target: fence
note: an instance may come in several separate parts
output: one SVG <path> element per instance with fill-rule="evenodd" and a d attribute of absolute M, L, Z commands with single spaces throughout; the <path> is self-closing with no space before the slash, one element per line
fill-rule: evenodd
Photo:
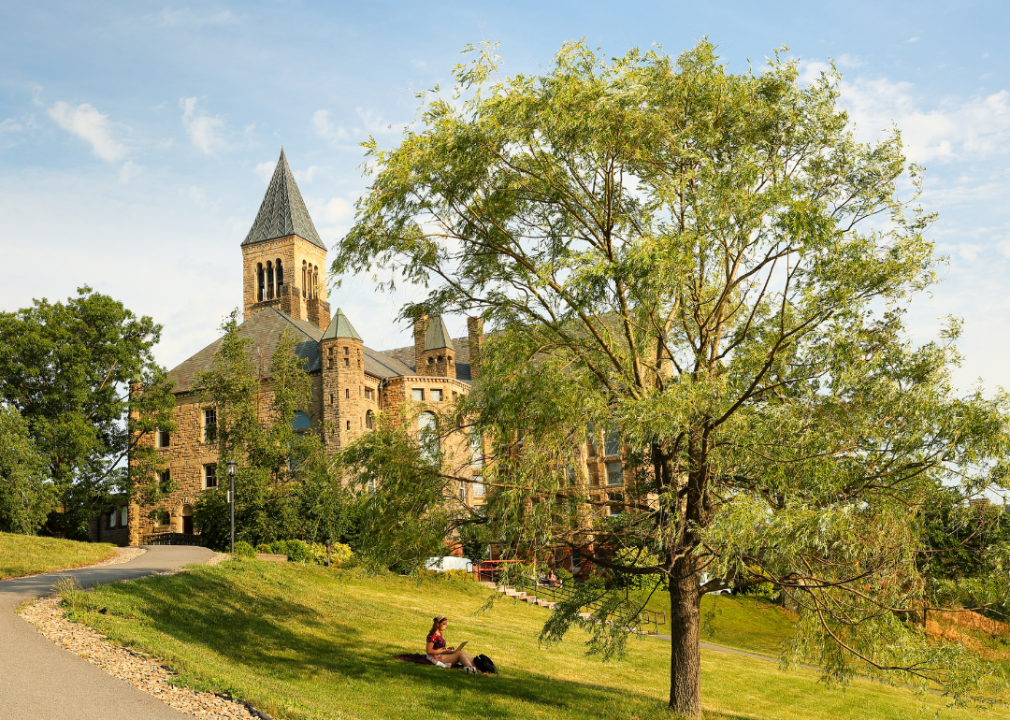
<path fill-rule="evenodd" d="M 203 546 L 204 542 L 201 535 L 181 533 L 168 532 L 166 533 L 154 533 L 141 536 L 141 545 L 171 545 L 194 546 Z"/>
<path fill-rule="evenodd" d="M 520 575 L 508 578 L 516 587 L 537 599 L 543 599 L 555 602 L 571 599 L 576 595 L 570 587 L 562 586 L 558 587 L 541 584 L 524 575 Z M 473 566 L 474 579 L 497 583 L 500 577 L 505 565 L 519 563 L 519 560 L 501 560 L 497 561 L 484 561 Z M 635 629 L 645 632 L 651 624 L 653 632 L 658 634 L 660 625 L 666 625 L 666 613 L 643 610 L 637 615 Z M 603 609 L 603 604 L 600 600 L 581 605 L 587 611 L 596 612 Z"/>

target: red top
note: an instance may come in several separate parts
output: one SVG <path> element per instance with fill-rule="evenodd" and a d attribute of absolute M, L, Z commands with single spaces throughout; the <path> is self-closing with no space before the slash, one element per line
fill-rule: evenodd
<path fill-rule="evenodd" d="M 439 631 L 435 631 L 427 636 L 427 642 L 431 642 L 433 650 L 440 650 L 446 648 L 446 643 L 443 637 Z"/>

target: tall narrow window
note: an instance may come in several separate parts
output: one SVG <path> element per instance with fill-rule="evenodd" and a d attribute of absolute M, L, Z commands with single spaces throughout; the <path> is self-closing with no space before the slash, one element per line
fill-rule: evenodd
<path fill-rule="evenodd" d="M 374 415 L 372 411 L 368 410 L 365 416 L 365 425 L 368 430 L 374 429 Z"/>
<path fill-rule="evenodd" d="M 597 457 L 597 449 L 596 430 L 592 422 L 587 425 L 587 453 L 588 457 Z"/>
<path fill-rule="evenodd" d="M 482 477 L 476 475 L 473 480 L 472 489 L 473 498 L 484 498 L 486 494 L 486 489 Z"/>
<path fill-rule="evenodd" d="M 125 506 L 120 509 L 120 522 L 123 527 L 128 527 L 128 508 Z"/>
<path fill-rule="evenodd" d="M 203 473 L 204 487 L 205 489 L 216 488 L 218 484 L 216 473 L 216 464 L 208 464 L 203 466 Z"/>
<path fill-rule="evenodd" d="M 621 441 L 620 434 L 616 426 L 611 426 L 607 431 L 605 437 L 604 450 L 605 456 L 616 456 L 621 454 Z"/>
<path fill-rule="evenodd" d="M 217 437 L 216 428 L 217 423 L 216 416 L 216 409 L 212 408 L 205 408 L 203 418 L 204 422 L 203 429 L 203 442 L 210 443 L 216 442 Z"/>
<path fill-rule="evenodd" d="M 269 260 L 266 265 L 267 285 L 267 299 L 274 299 L 274 271 L 272 263 Z"/>
<path fill-rule="evenodd" d="M 281 287 L 284 281 L 283 276 L 283 271 L 282 262 L 279 258 L 276 261 L 276 277 L 277 295 L 279 298 L 281 291 Z"/>
<path fill-rule="evenodd" d="M 261 303 L 264 299 L 265 289 L 265 275 L 262 263 L 257 263 L 257 285 L 258 289 L 257 296 L 257 301 Z"/>
<path fill-rule="evenodd" d="M 160 493 L 165 494 L 169 493 L 171 489 L 171 474 L 170 469 L 166 469 L 159 472 L 159 485 L 158 489 Z"/>
<path fill-rule="evenodd" d="M 606 464 L 607 480 L 607 484 L 611 486 L 623 484 L 623 467 L 621 462 L 611 462 Z"/>
<path fill-rule="evenodd" d="M 434 413 L 428 412 L 423 412 L 419 417 L 418 423 L 419 423 L 421 454 L 424 459 L 429 462 L 434 462 L 437 458 L 439 447 L 439 439 L 438 434 L 437 419 Z"/>
<path fill-rule="evenodd" d="M 302 297 L 305 298 L 307 297 L 307 265 L 305 261 L 303 261 L 302 270 L 302 276 L 301 280 L 302 288 Z"/>
<path fill-rule="evenodd" d="M 170 435 L 169 431 L 165 430 L 158 430 L 157 435 L 157 447 L 161 448 L 165 448 L 170 446 Z"/>
<path fill-rule="evenodd" d="M 472 431 L 470 438 L 471 444 L 471 463 L 474 468 L 482 468 L 484 464 L 483 445 L 481 434 Z"/>

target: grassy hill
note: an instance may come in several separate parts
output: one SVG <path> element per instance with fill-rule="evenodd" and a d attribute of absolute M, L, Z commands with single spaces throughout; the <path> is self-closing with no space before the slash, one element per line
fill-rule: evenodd
<path fill-rule="evenodd" d="M 585 719 L 670 720 L 663 706 L 668 692 L 669 644 L 653 638 L 633 638 L 625 662 L 605 664 L 585 655 L 585 635 L 574 631 L 561 646 L 538 649 L 537 636 L 548 611 L 502 598 L 490 610 L 479 612 L 490 592 L 471 582 L 363 575 L 359 572 L 245 561 L 97 588 L 83 619 L 113 639 L 158 657 L 181 673 L 180 681 L 194 688 L 231 692 L 277 718 L 352 719 L 478 718 L 482 720 Z M 716 651 L 703 651 L 703 698 L 708 718 L 806 720 L 837 718 L 903 720 L 922 711 L 942 719 L 981 718 L 978 710 L 947 711 L 943 699 L 932 695 L 921 698 L 908 690 L 859 681 L 844 689 L 824 686 L 813 671 L 781 672 L 775 663 Z M 501 677 L 476 677 L 392 660 L 392 655 L 420 651 L 433 615 L 448 615 L 450 645 L 468 638 L 472 650 L 489 654 L 503 671 Z M 996 711 L 983 716 L 1007 718 L 1010 714 Z"/>
<path fill-rule="evenodd" d="M 52 538 L 0 533 L 0 580 L 28 575 L 89 565 L 114 555 L 114 546 L 104 543 L 86 543 Z"/>

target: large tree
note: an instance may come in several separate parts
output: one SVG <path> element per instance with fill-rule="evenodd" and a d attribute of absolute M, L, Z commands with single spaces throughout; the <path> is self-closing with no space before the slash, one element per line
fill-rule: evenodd
<path fill-rule="evenodd" d="M 908 302 L 937 279 L 933 245 L 925 235 L 934 217 L 918 206 L 922 169 L 906 163 L 897 130 L 870 144 L 857 143 L 838 99 L 838 75 L 829 72 L 804 85 L 794 64 L 774 56 L 760 72 L 730 73 L 707 41 L 675 59 L 658 50 L 608 59 L 579 43 L 566 44 L 543 74 L 502 77 L 490 47 L 457 72 L 457 94 L 427 101 L 416 125 L 392 151 L 366 143 L 372 182 L 333 264 L 333 273 L 383 270 L 382 289 L 402 280 L 429 288 L 423 300 L 403 308 L 403 318 L 438 312 L 481 314 L 494 330 L 481 353 L 480 377 L 456 418 L 492 448 L 484 477 L 493 490 L 482 514 L 445 511 L 456 471 L 426 472 L 420 455 L 414 491 L 425 502 L 375 502 L 401 514 L 382 526 L 416 544 L 416 524 L 442 523 L 442 535 L 466 523 L 480 523 L 520 556 L 534 558 L 574 549 L 602 572 L 597 581 L 581 585 L 582 597 L 553 613 L 542 637 L 557 640 L 578 617 L 579 606 L 596 592 L 604 609 L 593 631 L 606 650 L 619 649 L 647 594 L 624 593 L 628 577 L 647 590 L 667 589 L 671 607 L 671 708 L 693 718 L 699 716 L 699 606 L 704 592 L 771 581 L 802 613 L 791 657 L 810 657 L 834 677 L 902 670 L 908 678 L 939 682 L 957 697 L 994 692 L 996 672 L 983 684 L 981 663 L 956 648 L 927 639 L 914 618 L 937 601 L 923 562 L 922 508 L 953 500 L 944 483 L 969 494 L 1005 478 L 1006 397 L 956 396 L 950 378 L 958 323 L 952 321 L 938 342 L 915 346 L 906 337 L 902 317 Z M 625 496 L 609 497 L 587 477 L 583 449 L 587 427 L 619 434 L 625 457 Z M 373 438 L 346 459 L 360 474 L 383 479 L 382 457 L 400 478 L 404 454 L 390 453 L 386 445 Z M 985 597 L 1006 596 L 1006 583 L 989 581 Z M 409 483 L 389 482 L 387 492 L 410 493 Z M 616 519 L 600 511 L 615 503 L 625 509 Z M 1005 562 L 1005 553 L 991 553 L 990 568 Z"/>
<path fill-rule="evenodd" d="M 86 539 L 88 519 L 126 498 L 152 501 L 162 492 L 154 478 L 159 461 L 150 439 L 156 428 L 172 430 L 171 413 L 174 401 L 163 369 L 154 361 L 153 348 L 159 340 L 161 328 L 148 316 L 139 317 L 116 300 L 85 287 L 65 303 L 36 300 L 32 307 L 0 315 L 0 404 L 13 409 L 23 421 L 36 452 L 41 456 L 47 495 L 56 504 L 45 523 L 48 533 Z"/>
<path fill-rule="evenodd" d="M 195 381 L 207 402 L 215 407 L 219 467 L 223 469 L 228 461 L 236 460 L 236 538 L 255 545 L 283 539 L 303 539 L 330 543 L 341 535 L 346 502 L 340 478 L 330 475 L 323 445 L 318 432 L 303 432 L 293 427 L 296 413 L 306 411 L 312 400 L 311 378 L 303 369 L 304 360 L 296 354 L 297 340 L 285 330 L 267 368 L 254 358 L 250 341 L 240 335 L 235 311 L 223 325 L 225 336 L 209 370 L 200 373 Z M 226 548 L 231 528 L 224 473 L 218 491 L 201 493 L 194 513 L 198 527 L 213 547 Z"/>

